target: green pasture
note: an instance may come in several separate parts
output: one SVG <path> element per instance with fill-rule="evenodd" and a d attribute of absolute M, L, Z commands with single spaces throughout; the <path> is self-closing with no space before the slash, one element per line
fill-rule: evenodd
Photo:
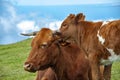
<path fill-rule="evenodd" d="M 34 80 L 35 78 L 35 73 L 30 73 L 26 71 L 24 71 L 23 66 L 24 62 L 26 59 L 29 53 L 31 46 L 30 48 L 31 39 L 28 39 L 14 44 L 4 45 L 0 45 L 0 80 Z"/>
<path fill-rule="evenodd" d="M 23 66 L 24 62 L 26 59 L 28 55 L 31 48 L 30 46 L 31 40 L 32 39 L 28 39 L 17 43 L 6 45 L 0 45 L 0 80 L 34 80 L 36 75 L 36 73 L 30 73 L 26 71 L 24 71 Z M 112 71 L 112 80 L 120 80 L 120 62 L 117 62 L 113 64 Z"/>

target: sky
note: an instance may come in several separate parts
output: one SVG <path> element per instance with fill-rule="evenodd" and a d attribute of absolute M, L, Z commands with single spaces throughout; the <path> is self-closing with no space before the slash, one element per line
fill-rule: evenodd
<path fill-rule="evenodd" d="M 85 4 L 89 4 L 106 3 L 115 3 L 120 2 L 120 0 L 0 0 L 0 44 L 8 44 L 20 41 L 25 39 L 29 37 L 27 37 L 21 36 L 20 33 L 24 33 L 36 31 L 40 30 L 41 27 L 47 27 L 53 30 L 55 30 L 59 29 L 60 25 L 62 21 L 57 19 L 59 16 L 59 18 L 65 16 L 63 17 L 68 16 L 65 14 L 69 14 L 69 12 L 77 11 L 77 7 L 74 11 L 74 8 L 72 8 L 72 10 L 68 8 L 68 11 L 66 8 L 61 14 L 59 10 L 55 11 L 57 10 L 53 7 L 55 9 L 48 8 L 44 8 L 49 10 L 45 10 L 40 7 L 37 9 L 39 10 L 34 11 L 35 10 L 33 7 L 28 8 L 23 7 L 22 9 L 22 6 L 30 6 L 47 5 L 72 5 Z M 118 14 L 117 10 L 115 10 L 113 14 L 113 16 L 116 12 Z M 89 16 L 90 15 L 93 14 L 94 11 L 90 12 Z M 20 10 L 19 12 L 17 8 L 21 8 Z M 31 8 L 32 8 L 33 12 L 32 10 L 31 12 Z M 101 14 L 100 18 L 102 16 Z M 40 11 L 39 9 L 40 8 Z M 27 10 L 28 9 L 30 10 Z M 19 13 L 20 12 L 22 13 Z"/>
<path fill-rule="evenodd" d="M 61 22 L 59 21 L 54 21 L 54 22 L 47 19 L 49 18 L 42 18 L 42 21 L 44 22 L 41 22 L 41 19 L 39 19 L 35 20 L 34 18 L 39 16 L 36 15 L 32 12 L 28 13 L 24 12 L 25 13 L 18 14 L 17 8 L 16 5 L 17 7 L 16 2 L 17 4 L 16 0 L 0 0 L 0 13 L 1 11 L 0 16 L 0 44 L 8 44 L 20 41 L 25 39 L 29 37 L 27 37 L 21 36 L 20 33 L 26 33 L 40 30 L 39 22 L 41 23 L 45 25 L 43 26 L 49 26 L 49 28 L 53 29 L 51 30 L 56 30 L 58 26 L 59 26 Z M 28 19 L 30 18 L 31 15 L 32 17 L 32 19 Z M 36 11 L 35 13 L 37 13 Z"/>
<path fill-rule="evenodd" d="M 72 5 L 85 4 L 91 4 L 104 3 L 115 3 L 120 2 L 120 0 L 17 0 L 16 3 L 17 1 L 17 5 Z"/>

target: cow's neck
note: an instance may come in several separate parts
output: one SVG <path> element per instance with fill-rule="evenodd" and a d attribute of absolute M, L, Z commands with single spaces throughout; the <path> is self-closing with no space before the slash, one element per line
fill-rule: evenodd
<path fill-rule="evenodd" d="M 53 52 L 56 54 L 57 54 L 55 61 L 53 58 L 54 63 L 53 61 L 54 66 L 53 64 L 52 68 L 55 72 L 57 74 L 58 80 L 67 80 L 65 76 L 65 72 L 64 72 L 66 68 L 65 66 L 66 66 L 65 62 L 66 63 L 64 55 L 61 53 L 63 53 L 62 49 L 59 44 L 57 46 L 56 44 L 56 49 L 57 47 L 56 51 Z"/>
<path fill-rule="evenodd" d="M 85 21 L 81 21 L 80 24 L 77 25 L 77 29 L 78 27 L 77 31 L 78 29 L 77 33 L 78 31 L 77 36 L 77 40 L 76 40 L 78 43 L 80 47 L 86 44 L 87 42 L 88 44 L 86 45 L 89 45 L 90 41 L 95 41 L 93 40 L 97 39 L 97 36 L 96 36 L 98 28 L 101 26 L 101 21 L 100 23 L 96 23 Z"/>
<path fill-rule="evenodd" d="M 69 40 L 79 45 L 78 40 L 79 40 L 78 35 L 78 26 L 76 24 L 72 24 L 72 28 L 73 26 L 75 31 L 72 33 L 70 40 L 69 38 Z"/>
<path fill-rule="evenodd" d="M 60 80 L 70 80 L 74 77 L 72 77 L 68 74 L 75 74 L 71 71 L 75 68 L 74 65 L 76 60 L 78 56 L 79 55 L 84 56 L 84 54 L 80 54 L 78 53 L 78 49 L 77 48 L 73 49 L 73 47 L 68 47 L 63 49 L 62 47 L 61 52 L 55 65 L 54 69 L 59 79 Z"/>

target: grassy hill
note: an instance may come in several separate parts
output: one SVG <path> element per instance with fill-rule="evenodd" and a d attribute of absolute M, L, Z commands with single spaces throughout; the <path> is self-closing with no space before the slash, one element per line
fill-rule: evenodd
<path fill-rule="evenodd" d="M 4 45 L 0 45 L 0 80 L 34 80 L 35 76 L 35 73 L 30 73 L 26 71 L 24 71 L 23 66 L 24 62 L 26 59 L 29 53 L 31 46 L 30 48 L 31 39 L 28 39 L 14 44 Z"/>
<path fill-rule="evenodd" d="M 34 80 L 35 78 L 36 73 L 30 73 L 26 71 L 24 71 L 23 66 L 24 62 L 29 54 L 30 49 L 31 49 L 30 45 L 31 41 L 31 39 L 28 39 L 17 43 L 6 45 L 0 45 L 0 80 Z M 117 62 L 113 64 L 112 73 L 112 80 L 120 80 L 120 62 Z"/>

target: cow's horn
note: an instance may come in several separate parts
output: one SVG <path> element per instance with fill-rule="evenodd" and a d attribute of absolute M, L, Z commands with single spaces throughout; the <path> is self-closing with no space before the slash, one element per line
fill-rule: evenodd
<path fill-rule="evenodd" d="M 29 33 L 21 33 L 21 35 L 26 36 L 34 36 L 39 32 L 37 31 Z"/>

